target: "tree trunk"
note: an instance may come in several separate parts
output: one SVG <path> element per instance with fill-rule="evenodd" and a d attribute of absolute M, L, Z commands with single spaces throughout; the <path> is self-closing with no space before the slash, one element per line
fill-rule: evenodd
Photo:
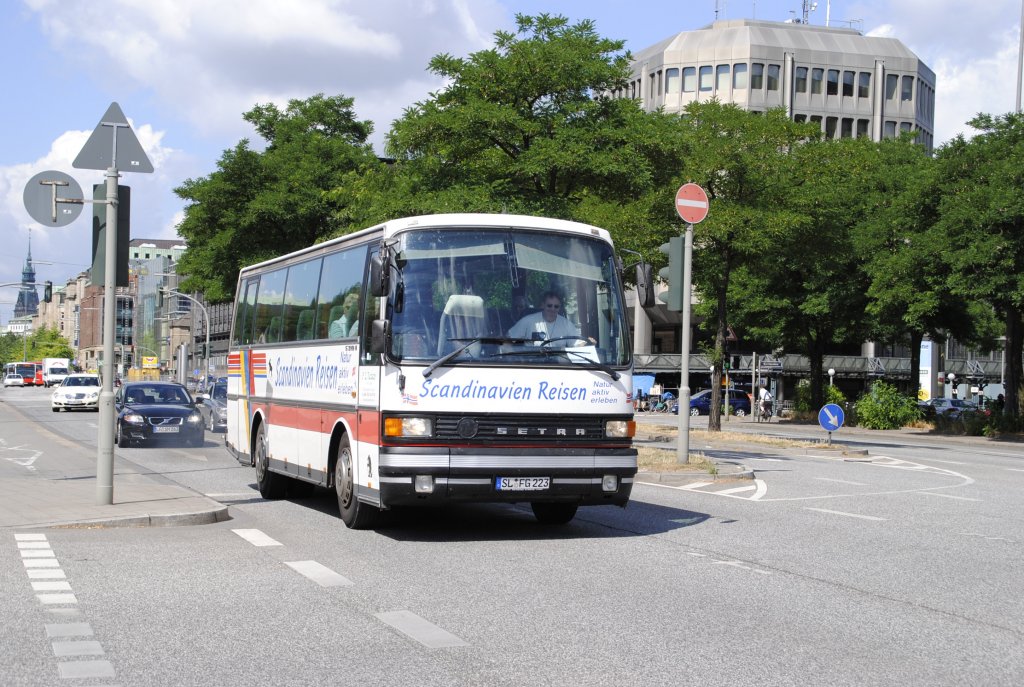
<path fill-rule="evenodd" d="M 1007 308 L 1006 325 L 1005 360 L 1006 367 L 1004 388 L 1005 400 L 1005 410 L 1015 417 L 1019 417 L 1021 413 L 1020 403 L 1021 399 L 1020 386 L 1024 372 L 1024 361 L 1022 361 L 1022 349 L 1024 349 L 1024 331 L 1022 331 L 1022 323 L 1021 312 L 1012 306 Z"/>
<path fill-rule="evenodd" d="M 810 369 L 811 405 L 811 411 L 816 413 L 824 404 L 824 396 L 822 380 L 824 351 L 821 341 L 818 337 L 814 337 L 810 342 L 808 354 Z"/>
<path fill-rule="evenodd" d="M 708 427 L 709 431 L 721 431 L 721 413 L 723 396 L 722 391 L 722 377 L 724 369 L 724 350 L 727 326 L 726 321 L 727 306 L 726 301 L 726 288 L 723 283 L 717 294 L 717 324 L 713 356 L 714 372 L 711 376 L 711 394 Z"/>

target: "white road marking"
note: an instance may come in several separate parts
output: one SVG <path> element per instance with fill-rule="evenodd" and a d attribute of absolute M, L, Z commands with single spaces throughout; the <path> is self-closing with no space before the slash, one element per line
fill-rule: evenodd
<path fill-rule="evenodd" d="M 931 491 L 921 491 L 920 493 L 925 495 L 929 495 L 952 499 L 962 500 L 967 501 L 981 501 L 981 499 L 966 497 L 958 496 Z"/>
<path fill-rule="evenodd" d="M 247 492 L 225 493 L 204 493 L 205 496 L 216 499 L 221 498 L 260 498 L 258 492 L 254 491 L 249 491 Z"/>
<path fill-rule="evenodd" d="M 1008 471 L 1023 472 L 1024 472 L 1024 469 L 1011 468 L 1007 468 Z"/>
<path fill-rule="evenodd" d="M 290 567 L 309 579 L 323 587 L 346 586 L 350 586 L 354 583 L 341 575 L 321 564 L 315 561 L 309 560 L 303 561 L 284 562 Z"/>
<path fill-rule="evenodd" d="M 33 541 L 46 541 L 46 536 L 43 534 L 28 533 L 24 534 L 15 534 L 15 540 L 20 542 Z"/>
<path fill-rule="evenodd" d="M 816 480 L 845 484 L 857 486 L 868 486 L 864 483 L 857 482 L 839 479 L 830 478 L 822 477 L 815 477 Z"/>
<path fill-rule="evenodd" d="M 60 566 L 59 561 L 55 558 L 49 558 L 45 559 L 24 559 L 23 564 L 25 568 L 59 568 Z"/>
<path fill-rule="evenodd" d="M 375 614 L 375 617 L 428 648 L 445 648 L 463 646 L 470 646 L 467 642 L 409 611 L 398 611 Z"/>
<path fill-rule="evenodd" d="M 713 492 L 719 495 L 726 495 L 754 490 L 758 489 L 756 485 L 751 485 L 747 486 L 739 487 Z"/>
<path fill-rule="evenodd" d="M 929 458 L 928 461 L 937 463 L 957 465 L 969 465 L 970 463 L 954 461 L 937 459 L 933 459 Z"/>
<path fill-rule="evenodd" d="M 18 542 L 18 550 L 39 550 L 44 549 L 49 550 L 50 546 L 48 542 L 44 541 L 31 541 L 27 542 Z"/>
<path fill-rule="evenodd" d="M 100 642 L 93 640 L 71 640 L 67 641 L 53 641 L 52 645 L 55 656 L 59 657 L 76 656 L 101 656 L 105 654 Z"/>
<path fill-rule="evenodd" d="M 45 593 L 36 595 L 42 604 L 77 604 L 78 602 L 74 593 Z"/>
<path fill-rule="evenodd" d="M 886 518 L 858 514 L 826 509 L 806 507 L 803 509 L 807 510 L 833 514 L 861 519 L 876 521 L 885 521 Z"/>
<path fill-rule="evenodd" d="M 58 624 L 46 624 L 45 629 L 48 638 L 88 636 L 93 636 L 93 631 L 89 623 L 62 623 Z"/>
<path fill-rule="evenodd" d="M 60 677 L 64 679 L 95 678 L 110 678 L 115 677 L 115 672 L 110 661 L 102 660 L 94 660 L 92 661 L 64 661 L 57 664 Z"/>
<path fill-rule="evenodd" d="M 23 559 L 38 558 L 55 558 L 55 553 L 50 549 L 48 548 L 44 550 L 21 550 L 21 555 Z"/>
<path fill-rule="evenodd" d="M 232 529 L 233 532 L 253 545 L 258 547 L 271 546 L 281 546 L 281 544 L 258 529 Z"/>
<path fill-rule="evenodd" d="M 66 575 L 61 569 L 39 569 L 33 568 L 26 570 L 27 574 L 30 579 L 65 579 Z"/>
<path fill-rule="evenodd" d="M 690 484 L 689 484 L 678 487 L 678 488 L 688 490 L 700 489 L 701 488 L 713 484 L 713 482 L 695 482 Z"/>
<path fill-rule="evenodd" d="M 34 591 L 71 591 L 71 585 L 66 581 L 58 581 L 42 581 L 32 582 L 31 584 Z"/>

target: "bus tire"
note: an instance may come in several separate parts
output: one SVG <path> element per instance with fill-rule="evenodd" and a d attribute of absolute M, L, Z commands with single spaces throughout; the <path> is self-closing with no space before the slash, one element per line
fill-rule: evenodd
<path fill-rule="evenodd" d="M 573 519 L 577 511 L 578 507 L 578 503 L 552 502 L 531 502 L 531 507 L 536 518 L 541 523 L 547 525 L 559 525 L 568 523 Z"/>
<path fill-rule="evenodd" d="M 334 486 L 338 501 L 340 517 L 347 526 L 352 529 L 365 529 L 371 526 L 374 519 L 376 509 L 359 501 L 356 492 L 357 487 L 354 474 L 354 462 L 348 438 L 343 436 L 339 444 L 334 470 Z"/>
<path fill-rule="evenodd" d="M 257 483 L 261 496 L 266 499 L 280 499 L 284 497 L 287 485 L 286 478 L 271 471 L 269 467 L 269 454 L 265 423 L 261 423 L 258 430 L 254 449 Z"/>

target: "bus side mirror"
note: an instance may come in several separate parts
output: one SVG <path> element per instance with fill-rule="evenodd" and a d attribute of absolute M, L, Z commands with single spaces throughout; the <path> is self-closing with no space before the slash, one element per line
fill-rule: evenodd
<path fill-rule="evenodd" d="M 370 337 L 368 347 L 369 353 L 375 355 L 383 353 L 386 349 L 387 345 L 388 331 L 388 321 L 381 319 L 376 319 L 371 322 Z"/>
<path fill-rule="evenodd" d="M 655 296 L 653 284 L 653 271 L 651 265 L 642 262 L 636 266 L 636 278 L 638 301 L 639 306 L 643 308 L 649 308 L 655 306 Z"/>
<path fill-rule="evenodd" d="M 369 290 L 372 297 L 381 297 L 387 294 L 388 290 L 388 270 L 380 253 L 376 253 L 371 256 L 370 261 Z"/>

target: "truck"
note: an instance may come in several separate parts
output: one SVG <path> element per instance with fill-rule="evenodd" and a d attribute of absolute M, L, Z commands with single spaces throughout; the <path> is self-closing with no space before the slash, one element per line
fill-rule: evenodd
<path fill-rule="evenodd" d="M 70 372 L 70 360 L 67 358 L 44 358 L 42 362 L 42 369 L 43 383 L 45 387 L 49 387 L 59 385 L 67 377 Z"/>

